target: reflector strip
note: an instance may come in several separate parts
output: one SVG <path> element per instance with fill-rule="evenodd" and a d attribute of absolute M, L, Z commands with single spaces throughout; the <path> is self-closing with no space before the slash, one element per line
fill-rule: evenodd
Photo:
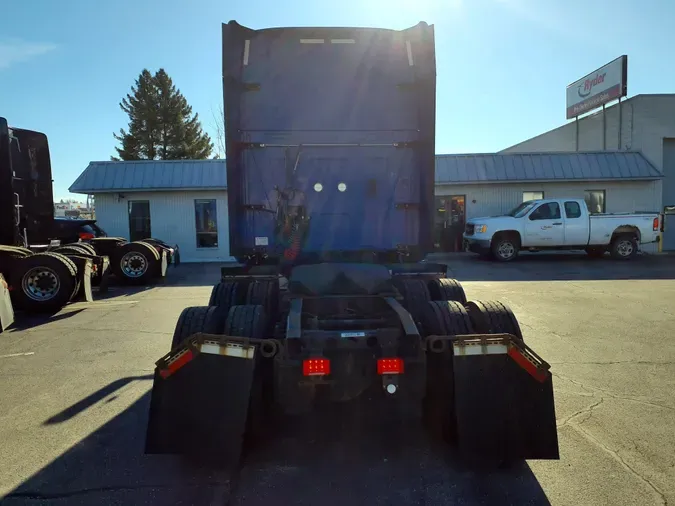
<path fill-rule="evenodd" d="M 300 39 L 300 43 L 303 44 L 322 44 L 326 41 L 323 39 Z"/>
<path fill-rule="evenodd" d="M 515 362 L 535 379 L 540 382 L 544 382 L 548 376 L 547 372 L 541 370 L 533 363 L 517 348 L 512 346 L 508 349 L 508 354 Z"/>
<path fill-rule="evenodd" d="M 160 376 L 163 378 L 167 378 L 193 359 L 194 355 L 190 349 L 187 349 L 181 352 L 168 362 L 165 369 L 160 369 Z"/>
<path fill-rule="evenodd" d="M 316 358 L 312 359 L 307 359 L 303 361 L 303 376 L 315 376 L 326 375 L 330 374 L 330 360 L 323 358 Z"/>
<path fill-rule="evenodd" d="M 200 345 L 200 349 L 201 353 L 226 356 L 241 358 L 252 359 L 254 358 L 255 351 L 255 347 L 251 346 L 244 346 L 228 343 L 224 345 L 214 342 L 205 342 Z"/>
<path fill-rule="evenodd" d="M 490 343 L 484 344 L 478 341 L 476 342 L 465 342 L 461 344 L 453 343 L 454 354 L 458 356 L 486 355 L 503 354 L 507 354 L 508 350 L 506 344 L 496 343 Z"/>
<path fill-rule="evenodd" d="M 352 39 L 331 39 L 331 43 L 334 44 L 354 44 L 356 40 Z"/>
<path fill-rule="evenodd" d="M 245 40 L 244 52 L 243 59 L 243 65 L 248 65 L 249 60 L 250 44 L 250 40 Z"/>
<path fill-rule="evenodd" d="M 409 66 L 413 66 L 414 65 L 413 58 L 410 41 L 406 41 L 406 47 L 408 60 Z"/>
<path fill-rule="evenodd" d="M 377 372 L 379 375 L 388 374 L 402 374 L 404 371 L 404 361 L 400 358 L 383 358 L 377 360 Z"/>

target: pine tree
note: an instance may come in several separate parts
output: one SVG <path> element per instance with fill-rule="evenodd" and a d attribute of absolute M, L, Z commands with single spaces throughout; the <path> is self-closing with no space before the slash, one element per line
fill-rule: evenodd
<path fill-rule="evenodd" d="M 165 159 L 205 159 L 209 157 L 213 148 L 210 137 L 203 131 L 197 113 L 193 115 L 191 107 L 164 70 L 160 69 L 153 75 L 144 68 L 128 95 L 120 102 L 120 107 L 129 117 L 128 132 L 123 129 L 113 136 L 120 142 L 121 146 L 115 148 L 119 156 L 112 160 Z"/>

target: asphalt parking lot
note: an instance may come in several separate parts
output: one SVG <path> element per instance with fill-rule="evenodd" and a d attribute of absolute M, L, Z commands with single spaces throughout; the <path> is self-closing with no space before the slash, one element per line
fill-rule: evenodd
<path fill-rule="evenodd" d="M 526 341 L 553 366 L 561 461 L 531 461 L 512 469 L 481 474 L 465 468 L 452 455 L 432 446 L 421 432 L 411 431 L 394 442 L 381 433 L 355 442 L 347 432 L 325 440 L 299 432 L 283 434 L 275 443 L 251 456 L 234 482 L 225 472 L 194 468 L 173 457 L 142 455 L 153 364 L 168 348 L 177 316 L 185 306 L 207 304 L 212 284 L 218 280 L 218 265 L 181 265 L 164 285 L 140 289 L 116 288 L 105 298 L 90 304 L 73 304 L 49 320 L 25 319 L 13 330 L 0 336 L 0 495 L 3 505 L 155 504 L 159 505 L 366 504 L 515 504 L 583 505 L 588 504 L 666 504 L 675 502 L 675 265 L 675 258 L 650 257 L 626 264 L 571 255 L 526 255 L 511 264 L 498 264 L 460 255 L 447 258 L 450 274 L 462 281 L 469 299 L 499 299 L 510 305 L 519 319 Z"/>

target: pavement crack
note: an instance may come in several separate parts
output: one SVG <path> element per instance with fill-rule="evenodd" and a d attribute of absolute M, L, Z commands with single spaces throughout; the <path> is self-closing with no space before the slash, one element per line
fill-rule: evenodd
<path fill-rule="evenodd" d="M 584 389 L 590 392 L 597 392 L 609 397 L 616 399 L 623 400 L 649 406 L 671 411 L 675 411 L 675 407 L 665 405 L 628 396 L 621 395 L 603 388 L 588 386 L 581 382 L 572 379 L 556 372 L 552 372 L 552 375 L 558 377 Z"/>
<path fill-rule="evenodd" d="M 578 411 L 567 417 L 559 424 L 557 424 L 557 428 L 559 429 L 573 421 L 578 418 L 586 414 L 589 416 L 576 424 L 579 425 L 587 421 L 592 415 L 593 410 L 604 402 L 604 397 L 601 397 L 598 401 Z"/>
<path fill-rule="evenodd" d="M 603 443 L 584 428 L 581 425 L 582 421 L 580 424 L 576 424 L 575 428 L 585 436 L 585 438 L 609 454 L 622 465 L 623 468 L 642 482 L 658 496 L 662 505 L 667 506 L 668 502 L 664 494 L 651 480 L 640 473 L 624 460 L 620 454 Z M 588 420 L 589 417 L 583 421 Z"/>

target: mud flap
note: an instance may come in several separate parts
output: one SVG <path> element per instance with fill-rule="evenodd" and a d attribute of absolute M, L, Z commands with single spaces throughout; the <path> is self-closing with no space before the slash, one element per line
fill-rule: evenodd
<path fill-rule="evenodd" d="M 155 370 L 146 440 L 146 453 L 163 453 L 182 454 L 208 460 L 213 463 L 228 466 L 236 465 L 240 459 L 244 434 L 246 430 L 250 398 L 257 360 L 204 353 L 198 353 L 194 359 L 166 378 L 162 378 L 159 367 Z"/>
<path fill-rule="evenodd" d="M 79 288 L 72 300 L 91 302 L 93 301 L 91 277 L 92 279 L 93 272 L 93 263 L 91 259 L 83 257 L 72 256 L 71 259 L 77 266 L 77 273 L 79 285 Z"/>
<path fill-rule="evenodd" d="M 6 283 L 1 273 L 0 276 L 0 332 L 2 332 L 8 328 L 14 321 L 14 313 L 9 291 Z"/>
<path fill-rule="evenodd" d="M 475 346 L 462 346 L 462 341 L 453 343 L 454 356 L 453 363 L 455 390 L 455 411 L 458 447 L 462 455 L 472 460 L 484 460 L 492 462 L 506 462 L 523 459 L 558 459 L 559 455 L 552 378 L 546 367 L 537 369 L 531 365 L 536 364 L 538 357 L 518 339 L 509 336 L 517 346 L 504 342 L 463 343 Z M 527 356 L 527 363 L 522 360 Z"/>

